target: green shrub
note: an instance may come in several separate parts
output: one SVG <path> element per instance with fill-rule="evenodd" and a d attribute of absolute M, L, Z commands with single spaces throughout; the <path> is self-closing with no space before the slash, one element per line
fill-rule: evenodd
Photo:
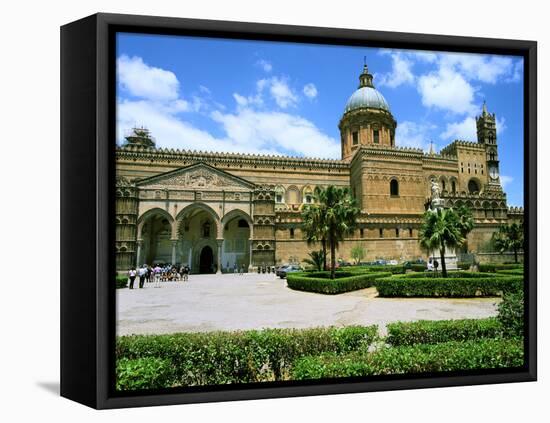
<path fill-rule="evenodd" d="M 454 341 L 445 343 L 383 348 L 371 353 L 352 353 L 346 356 L 339 356 L 332 354 L 327 354 L 316 357 L 308 357 L 298 360 L 293 367 L 292 376 L 296 380 L 379 375 L 426 373 L 501 368 L 523 367 L 524 361 L 523 342 L 519 339 L 481 339 L 461 342 Z"/>
<path fill-rule="evenodd" d="M 457 271 L 448 271 L 448 278 L 494 278 L 500 276 L 496 273 L 483 273 L 479 272 Z M 441 272 L 435 273 L 431 271 L 427 271 L 423 273 L 409 273 L 405 275 L 394 276 L 397 278 L 421 278 L 442 279 Z"/>
<path fill-rule="evenodd" d="M 523 268 L 523 264 L 520 263 L 516 264 L 512 264 L 492 263 L 486 263 L 482 264 L 479 264 L 479 268 L 480 272 L 493 272 L 493 273 L 499 270 L 519 269 Z"/>
<path fill-rule="evenodd" d="M 524 275 L 524 269 L 522 268 L 517 268 L 515 269 L 506 269 L 496 270 L 497 275 L 498 274 L 517 275 Z"/>
<path fill-rule="evenodd" d="M 518 292 L 504 295 L 503 300 L 498 307 L 498 320 L 502 326 L 504 335 L 509 337 L 518 336 L 522 336 L 524 332 L 524 295 L 522 290 Z"/>
<path fill-rule="evenodd" d="M 302 273 L 297 272 L 287 274 L 287 284 L 289 288 L 296 290 L 332 295 L 367 288 L 373 286 L 375 279 L 383 277 L 390 276 L 390 272 L 368 273 L 354 274 L 348 275 L 347 272 L 338 272 L 335 279 L 329 279 L 324 275 L 319 277 L 317 273 Z M 345 273 L 347 276 L 340 276 Z"/>
<path fill-rule="evenodd" d="M 471 263 L 467 262 L 458 262 L 457 264 L 457 268 L 461 270 L 469 270 L 471 266 Z"/>
<path fill-rule="evenodd" d="M 410 267 L 410 269 L 414 272 L 422 272 L 426 271 L 426 265 L 424 264 L 412 264 Z"/>
<path fill-rule="evenodd" d="M 125 288 L 127 288 L 128 284 L 128 277 L 124 275 L 116 275 L 116 289 Z"/>
<path fill-rule="evenodd" d="M 471 319 L 430 321 L 402 322 L 391 323 L 387 325 L 388 333 L 386 340 L 387 343 L 393 346 L 398 346 L 420 344 L 424 343 L 429 344 L 453 341 L 459 341 L 474 340 L 484 338 L 497 338 L 502 336 L 502 326 L 496 318 L 488 318 L 484 319 Z"/>
<path fill-rule="evenodd" d="M 378 291 L 379 296 L 384 297 L 464 297 L 487 296 L 498 296 L 504 293 L 520 291 L 523 287 L 523 277 L 508 275 L 465 277 L 453 277 L 442 278 L 426 277 L 393 277 L 377 279 L 374 284 Z"/>
<path fill-rule="evenodd" d="M 183 333 L 170 335 L 124 336 L 117 338 L 116 355 L 118 359 L 160 358 L 169 360 L 174 372 L 173 386 L 215 385 L 233 383 L 248 383 L 265 381 L 288 380 L 291 365 L 297 358 L 329 352 L 344 354 L 360 350 L 366 350 L 378 338 L 376 325 L 364 327 L 354 326 L 339 328 L 288 329 L 270 329 L 235 332 Z"/>
<path fill-rule="evenodd" d="M 154 389 L 172 386 L 174 378 L 174 373 L 169 360 L 153 357 L 145 357 L 134 359 L 122 358 L 117 360 L 116 369 L 116 390 L 122 390 Z"/>

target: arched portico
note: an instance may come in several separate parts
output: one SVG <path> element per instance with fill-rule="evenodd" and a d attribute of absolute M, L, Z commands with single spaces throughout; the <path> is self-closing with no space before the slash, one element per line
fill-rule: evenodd
<path fill-rule="evenodd" d="M 223 270 L 231 272 L 235 269 L 249 269 L 251 256 L 251 243 L 253 227 L 253 222 L 251 218 L 248 214 L 241 210 L 236 209 L 229 212 L 222 218 L 223 232 L 221 247 L 221 262 Z"/>
<path fill-rule="evenodd" d="M 176 264 L 181 265 L 188 265 L 193 273 L 202 273 L 221 272 L 220 260 L 221 256 L 218 240 L 222 224 L 218 215 L 214 209 L 205 203 L 194 203 L 180 210 L 176 217 L 176 239 L 175 248 Z"/>
<path fill-rule="evenodd" d="M 173 259 L 173 243 L 172 235 L 174 227 L 174 219 L 169 213 L 160 208 L 154 208 L 146 211 L 137 219 L 137 242 L 136 265 L 139 266 L 145 263 L 151 265 L 157 263 L 171 263 Z"/>

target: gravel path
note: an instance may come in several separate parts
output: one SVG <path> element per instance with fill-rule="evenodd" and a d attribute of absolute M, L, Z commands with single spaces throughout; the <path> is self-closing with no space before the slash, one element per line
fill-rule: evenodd
<path fill-rule="evenodd" d="M 501 299 L 495 298 L 455 299 L 441 298 L 423 298 L 402 299 L 376 298 L 376 289 L 372 288 L 333 296 L 295 291 L 286 287 L 286 281 L 277 278 L 272 274 L 246 274 L 242 276 L 227 273 L 227 275 L 191 275 L 189 282 L 163 282 L 160 288 L 154 288 L 152 284 L 146 284 L 145 289 L 117 289 L 117 335 L 152 334 L 222 330 L 240 330 L 270 328 L 302 328 L 324 326 L 366 325 L 377 324 L 384 335 L 386 323 L 398 321 L 433 320 L 471 318 L 482 318 L 496 315 L 496 305 Z"/>

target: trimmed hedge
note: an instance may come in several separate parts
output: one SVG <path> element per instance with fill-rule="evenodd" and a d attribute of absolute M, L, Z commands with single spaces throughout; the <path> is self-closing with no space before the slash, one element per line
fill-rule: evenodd
<path fill-rule="evenodd" d="M 496 273 L 484 273 L 478 272 L 456 271 L 449 271 L 448 274 L 448 278 L 494 278 L 500 276 Z M 396 276 L 396 278 L 421 278 L 442 279 L 441 273 L 439 272 L 436 274 L 430 271 L 427 271 L 423 273 L 409 273 L 405 275 Z"/>
<path fill-rule="evenodd" d="M 493 273 L 499 270 L 503 270 L 518 269 L 523 268 L 523 263 L 511 264 L 489 263 L 485 263 L 483 264 L 479 264 L 479 268 L 480 272 L 491 272 Z"/>
<path fill-rule="evenodd" d="M 458 269 L 463 270 L 469 270 L 472 264 L 473 263 L 465 262 L 458 262 L 457 265 Z"/>
<path fill-rule="evenodd" d="M 329 354 L 297 360 L 293 368 L 292 375 L 295 380 L 398 374 L 409 374 L 433 372 L 461 371 L 468 370 L 518 367 L 523 366 L 524 362 L 523 340 L 515 338 L 513 339 L 485 339 L 460 342 L 455 341 L 436 344 L 420 344 L 412 346 L 392 347 L 386 348 L 370 353 L 353 353 L 346 356 L 340 356 Z"/>
<path fill-rule="evenodd" d="M 524 332 L 524 294 L 522 290 L 521 292 L 508 294 L 504 295 L 503 300 L 498 307 L 498 319 L 503 328 L 504 336 L 522 336 Z"/>
<path fill-rule="evenodd" d="M 174 379 L 174 371 L 169 360 L 153 357 L 142 357 L 144 358 L 132 359 L 123 358 L 117 361 L 116 370 L 116 390 L 123 390 L 154 389 L 169 387 L 171 386 Z"/>
<path fill-rule="evenodd" d="M 485 338 L 498 338 L 502 336 L 502 327 L 497 318 L 488 318 L 484 319 L 473 319 L 451 320 L 405 322 L 401 322 L 391 323 L 387 325 L 388 333 L 386 340 L 387 343 L 393 346 L 399 346 L 421 344 L 430 344 L 454 341 L 463 341 L 480 339 Z"/>
<path fill-rule="evenodd" d="M 505 269 L 497 270 L 496 273 L 498 274 L 517 275 L 524 275 L 524 269 L 522 268 L 518 268 L 516 269 Z"/>
<path fill-rule="evenodd" d="M 376 279 L 386 277 L 392 275 L 388 272 L 379 272 L 355 274 L 348 275 L 348 272 L 337 272 L 336 279 L 327 279 L 324 274 L 322 277 L 315 277 L 316 273 L 301 273 L 296 272 L 287 274 L 287 286 L 292 289 L 297 290 L 332 295 L 367 288 L 373 286 Z M 346 273 L 346 277 L 341 275 Z"/>
<path fill-rule="evenodd" d="M 116 275 L 116 289 L 127 288 L 128 286 L 128 277 L 124 275 Z"/>
<path fill-rule="evenodd" d="M 410 269 L 414 272 L 425 272 L 427 267 L 425 264 L 412 264 L 410 267 Z"/>
<path fill-rule="evenodd" d="M 363 327 L 358 325 L 341 328 L 289 329 L 271 329 L 235 332 L 184 333 L 167 335 L 127 336 L 118 337 L 116 345 L 117 360 L 134 360 L 149 358 L 168 360 L 173 371 L 172 381 L 165 381 L 164 387 L 177 386 L 214 385 L 233 383 L 246 383 L 285 380 L 289 379 L 292 362 L 301 357 L 329 352 L 344 354 L 360 350 L 367 350 L 370 345 L 378 339 L 377 325 Z"/>
<path fill-rule="evenodd" d="M 377 279 L 374 284 L 378 291 L 379 297 L 465 297 L 488 296 L 497 296 L 507 293 L 517 292 L 523 289 L 523 276 L 500 275 L 499 276 L 473 277 L 449 277 L 445 278 L 423 277 L 393 277 Z"/>

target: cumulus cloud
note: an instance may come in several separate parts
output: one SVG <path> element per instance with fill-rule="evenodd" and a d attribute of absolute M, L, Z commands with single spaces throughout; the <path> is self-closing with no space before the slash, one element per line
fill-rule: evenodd
<path fill-rule="evenodd" d="M 404 147 L 419 148 L 425 151 L 428 151 L 430 147 L 430 134 L 436 127 L 430 124 L 421 124 L 409 121 L 403 121 L 397 126 L 395 138 L 397 146 Z"/>
<path fill-rule="evenodd" d="M 147 65 L 141 57 L 130 57 L 123 55 L 117 59 L 117 72 L 119 83 L 123 90 L 135 97 L 156 100 L 174 100 L 178 98 L 179 82 L 176 76 L 173 72 Z"/>
<path fill-rule="evenodd" d="M 126 133 L 133 127 L 140 125 L 146 126 L 155 137 L 159 147 L 225 152 L 303 155 L 309 156 L 314 155 L 329 158 L 338 158 L 340 151 L 339 142 L 325 134 L 310 121 L 298 115 L 266 109 L 264 98 L 271 97 L 280 110 L 298 105 L 299 97 L 289 85 L 287 78 L 273 77 L 257 80 L 252 94 L 247 96 L 239 93 L 232 93 L 237 109 L 232 113 L 225 112 L 225 107 L 211 100 L 209 88 L 199 85 L 198 90 L 205 98 L 194 95 L 183 97 L 179 95 L 180 82 L 172 72 L 149 66 L 140 58 L 129 58 L 121 56 L 118 78 L 121 86 L 130 97 L 119 97 L 117 104 L 117 141 L 122 142 Z M 212 121 L 209 129 L 215 130 L 216 135 L 209 131 L 198 128 L 182 112 L 202 112 L 209 110 L 208 114 L 201 113 Z M 309 84 L 308 90 L 304 90 L 304 95 L 316 93 L 316 86 Z M 129 68 L 126 62 L 132 62 Z"/>
<path fill-rule="evenodd" d="M 279 107 L 283 108 L 283 109 L 296 106 L 298 101 L 298 97 L 290 87 L 285 79 L 274 77 L 269 79 L 269 90 L 273 98 Z"/>
<path fill-rule="evenodd" d="M 418 83 L 418 90 L 421 96 L 421 100 L 424 105 L 428 107 L 433 107 L 459 114 L 463 114 L 467 113 L 472 114 L 475 110 L 474 98 L 475 90 L 466 80 L 462 75 L 447 67 L 442 67 L 438 71 L 427 74 L 420 77 Z"/>
<path fill-rule="evenodd" d="M 445 131 L 440 135 L 441 139 L 455 139 L 473 141 L 477 141 L 477 130 L 476 121 L 473 116 L 469 116 L 458 122 L 447 123 Z M 499 134 L 506 129 L 505 118 L 497 118 L 496 123 L 497 134 Z"/>
<path fill-rule="evenodd" d="M 303 92 L 305 96 L 311 99 L 317 97 L 318 93 L 318 91 L 316 87 L 313 83 L 307 83 L 303 88 Z"/>
<path fill-rule="evenodd" d="M 512 72 L 513 66 L 512 58 L 503 56 L 489 55 L 484 55 L 469 53 L 448 53 L 440 56 L 440 63 L 442 67 L 446 67 L 453 68 L 465 75 L 466 78 L 479 81 L 486 83 L 494 84 L 501 79 Z"/>
<path fill-rule="evenodd" d="M 386 86 L 391 88 L 395 88 L 404 84 L 414 84 L 415 78 L 412 72 L 412 67 L 413 63 L 403 54 L 399 52 L 390 52 L 389 54 L 392 60 L 392 70 L 388 73 L 382 74 L 377 77 L 377 84 L 381 86 Z"/>
<path fill-rule="evenodd" d="M 212 118 L 221 124 L 228 139 L 235 144 L 241 146 L 254 146 L 260 152 L 272 150 L 281 151 L 294 155 L 317 156 L 332 158 L 339 158 L 340 146 L 338 141 L 324 134 L 310 121 L 302 117 L 282 112 L 251 110 L 253 109 L 242 109 L 233 114 L 229 113 L 224 114 L 218 111 L 212 112 Z"/>

